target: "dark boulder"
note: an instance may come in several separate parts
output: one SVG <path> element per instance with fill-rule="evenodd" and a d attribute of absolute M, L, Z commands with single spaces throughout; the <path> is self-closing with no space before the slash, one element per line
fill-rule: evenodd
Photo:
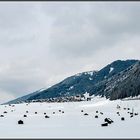
<path fill-rule="evenodd" d="M 124 121 L 126 119 L 123 117 L 121 117 L 121 120 Z"/>
<path fill-rule="evenodd" d="M 104 121 L 110 124 L 113 123 L 113 122 L 114 121 L 109 118 L 105 118 Z"/>
<path fill-rule="evenodd" d="M 101 115 L 104 115 L 102 114 L 104 113 L 100 112 Z"/>
<path fill-rule="evenodd" d="M 134 113 L 135 116 L 139 114 L 138 113 Z"/>
<path fill-rule="evenodd" d="M 88 115 L 88 113 L 83 114 L 86 115 Z"/>
<path fill-rule="evenodd" d="M 108 126 L 108 123 L 104 123 L 102 124 L 100 125 L 102 126 Z"/>
<path fill-rule="evenodd" d="M 50 117 L 46 115 L 45 118 L 50 118 Z"/>
<path fill-rule="evenodd" d="M 98 118 L 98 115 L 96 115 L 95 118 Z"/>
<path fill-rule="evenodd" d="M 24 123 L 21 119 L 20 121 L 19 119 L 18 124 L 24 124 Z"/>

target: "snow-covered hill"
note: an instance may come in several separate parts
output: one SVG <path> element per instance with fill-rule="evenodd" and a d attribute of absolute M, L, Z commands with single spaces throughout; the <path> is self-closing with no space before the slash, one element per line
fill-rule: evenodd
<path fill-rule="evenodd" d="M 75 102 L 55 103 L 31 103 L 27 104 L 27 103 L 11 105 L 0 105 L 0 115 L 4 115 L 4 117 L 0 117 L 0 138 L 140 138 L 140 132 L 139 134 L 140 126 L 140 101 L 136 100 L 123 101 L 119 100 L 111 101 L 104 98 L 101 98 L 97 96 L 90 101 Z M 109 118 L 113 120 L 113 123 L 103 127 L 101 125 L 104 121 L 105 118 Z M 132 117 L 130 117 L 130 113 L 127 112 L 132 112 L 133 109 L 134 113 L 139 113 L 139 114 Z M 18 124 L 18 120 L 23 120 L 24 124 Z M 123 122 L 120 117 L 124 117 L 125 119 Z M 45 115 L 47 115 L 51 118 L 45 118 Z M 121 108 L 117 109 L 118 104 Z M 27 117 L 23 117 L 26 113 Z M 98 118 L 94 118 L 97 114 Z M 116 113 L 119 112 L 120 116 Z M 8 113 L 3 113 L 6 111 Z M 86 113 L 89 115 L 84 115 Z M 37 114 L 34 113 L 37 112 Z"/>
<path fill-rule="evenodd" d="M 73 76 L 71 76 L 67 78 L 55 85 L 47 89 L 39 90 L 37 91 L 22 97 L 16 99 L 9 102 L 7 103 L 18 103 L 19 101 L 23 102 L 24 101 L 28 101 L 44 99 L 53 98 L 66 97 L 80 95 L 78 94 L 82 95 L 87 92 L 91 94 L 89 95 L 99 95 L 108 97 L 113 94 L 107 93 L 105 92 L 108 90 L 105 90 L 111 87 L 112 89 L 114 85 L 119 79 L 122 79 L 126 75 L 125 71 L 131 67 L 132 67 L 138 62 L 140 61 L 136 60 L 127 60 L 125 61 L 117 60 L 106 66 L 100 70 L 98 71 L 90 71 L 77 74 Z M 123 97 L 126 95 L 130 96 L 129 92 L 127 95 L 126 93 Z M 116 98 L 116 94 L 114 98 L 115 100 Z M 129 73 L 128 71 L 128 75 L 129 77 Z M 140 83 L 138 83 L 138 87 L 139 85 Z M 122 74 L 121 75 L 121 76 L 118 75 Z M 122 96 L 117 96 L 120 97 Z"/>

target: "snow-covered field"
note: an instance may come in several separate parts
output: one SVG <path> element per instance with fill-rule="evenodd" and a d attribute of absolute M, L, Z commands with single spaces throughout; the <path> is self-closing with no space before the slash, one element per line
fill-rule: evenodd
<path fill-rule="evenodd" d="M 4 114 L 4 117 L 0 117 L 0 138 L 140 138 L 140 114 L 131 118 L 128 111 L 132 111 L 132 108 L 134 108 L 134 112 L 140 113 L 140 100 L 120 101 L 121 100 L 113 101 L 106 100 L 103 98 L 97 98 L 90 101 L 75 102 L 57 103 L 39 103 L 21 104 L 17 104 L 13 107 L 8 105 L 0 105 L 0 115 Z M 110 118 L 115 122 L 103 128 L 101 125 L 106 117 Z M 25 124 L 18 124 L 18 120 L 23 120 Z M 45 118 L 44 112 L 51 118 Z M 121 106 L 121 109 L 117 109 L 117 104 Z M 125 121 L 121 121 L 121 117 L 125 117 Z M 124 110 L 124 108 L 130 108 L 130 110 Z M 117 115 L 118 110 L 120 112 L 120 116 Z M 27 118 L 23 117 L 24 114 L 26 114 Z M 95 118 L 95 115 L 98 115 L 99 118 Z M 84 113 L 89 113 L 86 117 Z M 95 113 L 98 109 L 99 113 Z M 99 114 L 103 111 L 103 115 Z M 4 113 L 5 110 L 8 113 Z M 26 111 L 30 111 L 27 114 Z M 83 110 L 83 112 L 80 111 Z M 37 114 L 34 113 L 37 112 Z M 55 112 L 55 114 L 52 113 Z"/>

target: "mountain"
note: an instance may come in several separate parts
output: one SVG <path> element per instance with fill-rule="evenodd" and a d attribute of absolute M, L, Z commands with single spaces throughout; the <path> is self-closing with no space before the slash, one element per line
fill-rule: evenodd
<path fill-rule="evenodd" d="M 7 103 L 16 103 L 19 101 L 29 101 L 33 100 L 51 98 L 58 97 L 62 97 L 76 95 L 80 94 L 82 95 L 86 92 L 87 92 L 91 95 L 95 95 L 105 96 L 106 98 L 110 98 L 111 100 L 116 99 L 130 95 L 130 93 L 126 94 L 123 93 L 125 93 L 123 87 L 125 84 L 125 88 L 130 88 L 126 85 L 130 85 L 127 83 L 135 81 L 132 81 L 137 79 L 136 78 L 132 80 L 132 78 L 129 79 L 125 77 L 133 77 L 134 73 L 134 69 L 139 69 L 138 64 L 139 64 L 139 60 L 128 60 L 124 61 L 120 60 L 117 60 L 98 71 L 91 71 L 80 73 L 65 79 L 59 83 L 47 89 L 40 90 L 11 101 Z M 137 81 L 134 82 L 139 82 L 138 78 Z M 127 82 L 125 81 L 129 80 L 129 82 Z M 137 76 L 139 76 L 138 73 Z M 120 86 L 123 85 L 122 87 Z"/>
<path fill-rule="evenodd" d="M 106 94 L 110 95 L 110 100 L 121 99 L 128 97 L 134 97 L 140 95 L 140 61 L 138 62 L 134 65 L 130 67 L 124 71 L 122 72 L 118 75 L 116 75 L 116 77 L 112 80 L 110 81 L 113 83 L 109 84 L 111 88 L 109 89 L 111 90 L 107 90 Z"/>

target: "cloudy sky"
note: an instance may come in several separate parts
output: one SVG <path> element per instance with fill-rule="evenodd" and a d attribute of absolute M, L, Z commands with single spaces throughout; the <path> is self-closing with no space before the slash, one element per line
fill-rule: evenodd
<path fill-rule="evenodd" d="M 67 77 L 80 72 L 94 70 L 98 70 L 115 60 L 120 59 L 140 59 L 140 2 L 0 2 L 0 102 L 4 102 L 32 92 L 44 87 L 46 88 L 62 80 Z"/>

